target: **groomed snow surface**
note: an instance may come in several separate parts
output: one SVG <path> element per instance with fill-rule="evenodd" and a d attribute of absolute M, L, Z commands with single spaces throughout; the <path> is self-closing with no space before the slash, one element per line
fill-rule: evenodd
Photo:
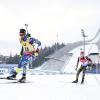
<path fill-rule="evenodd" d="M 0 79 L 0 100 L 100 100 L 100 75 L 92 74 L 86 74 L 85 82 L 82 86 L 82 84 L 80 84 L 81 78 L 81 74 L 79 78 L 79 82 L 78 84 L 74 83 L 69 83 L 72 82 L 74 80 L 75 80 L 76 75 L 74 74 L 68 74 L 64 75 L 28 75 L 27 77 L 27 81 L 31 83 L 21 83 L 23 84 L 17 83 L 10 83 L 8 82 L 13 82 L 4 79 Z"/>

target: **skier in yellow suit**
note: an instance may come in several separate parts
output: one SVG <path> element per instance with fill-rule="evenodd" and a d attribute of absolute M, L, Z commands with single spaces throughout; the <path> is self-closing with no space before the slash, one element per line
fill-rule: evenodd
<path fill-rule="evenodd" d="M 7 77 L 7 79 L 12 80 L 15 78 L 16 78 L 16 76 L 20 71 L 21 68 L 23 68 L 22 76 L 19 80 L 19 82 L 25 82 L 26 78 L 26 67 L 28 63 L 29 65 L 30 59 L 31 57 L 33 61 L 36 57 L 37 55 L 38 57 L 39 50 L 40 52 L 39 48 L 37 48 L 35 50 L 35 45 L 33 44 L 37 44 L 38 46 L 39 47 L 41 44 L 42 43 L 38 40 L 34 38 L 33 39 L 29 33 L 26 34 L 26 30 L 24 29 L 20 29 L 19 35 L 20 37 L 20 42 L 22 46 L 21 52 L 21 56 L 22 55 L 20 60 L 18 66 L 15 71 L 14 70 L 12 75 Z"/>

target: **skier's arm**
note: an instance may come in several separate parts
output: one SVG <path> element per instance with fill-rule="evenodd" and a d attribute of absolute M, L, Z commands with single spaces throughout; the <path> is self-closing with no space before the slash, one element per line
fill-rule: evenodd
<path fill-rule="evenodd" d="M 38 40 L 34 38 L 30 38 L 30 39 L 29 43 L 33 45 L 34 48 L 33 53 L 34 54 L 36 54 L 36 57 L 40 51 L 41 42 Z"/>
<path fill-rule="evenodd" d="M 41 46 L 41 42 L 38 40 L 34 38 L 30 38 L 29 43 L 33 45 L 34 45 L 34 43 L 38 45 L 39 46 Z"/>
<path fill-rule="evenodd" d="M 23 48 L 24 47 L 22 47 L 19 55 L 20 59 L 23 54 Z"/>
<path fill-rule="evenodd" d="M 36 44 L 38 45 L 36 51 L 38 54 L 40 52 L 41 44 L 42 43 L 38 40 L 36 40 Z"/>
<path fill-rule="evenodd" d="M 41 46 L 41 42 L 37 39 L 36 38 L 35 43 L 39 46 L 37 47 Z"/>
<path fill-rule="evenodd" d="M 21 56 L 23 53 L 23 46 L 20 53 Z"/>
<path fill-rule="evenodd" d="M 78 58 L 76 66 L 76 69 L 74 70 L 77 70 L 79 62 L 79 56 Z"/>
<path fill-rule="evenodd" d="M 88 57 L 87 58 L 88 62 L 88 66 L 91 67 L 93 66 L 93 64 L 92 60 Z"/>

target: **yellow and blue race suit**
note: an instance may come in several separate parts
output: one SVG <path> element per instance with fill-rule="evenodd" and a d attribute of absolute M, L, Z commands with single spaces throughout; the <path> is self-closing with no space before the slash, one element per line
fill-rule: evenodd
<path fill-rule="evenodd" d="M 36 57 L 35 52 L 35 50 L 34 43 L 38 44 L 39 47 L 41 44 L 41 42 L 33 38 L 29 37 L 24 37 L 24 38 L 20 40 L 21 46 L 22 44 L 22 48 L 21 52 L 22 56 L 19 62 L 18 67 L 16 70 L 17 74 L 18 73 L 20 72 L 20 68 L 23 68 L 23 74 L 25 77 L 26 73 L 26 68 L 27 64 L 29 64 L 31 58 L 31 61 L 34 61 Z"/>

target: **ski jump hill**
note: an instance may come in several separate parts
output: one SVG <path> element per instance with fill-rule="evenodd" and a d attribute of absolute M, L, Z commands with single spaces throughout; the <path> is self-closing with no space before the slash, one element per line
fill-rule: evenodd
<path fill-rule="evenodd" d="M 46 73 L 46 72 L 49 73 L 62 73 L 66 72 L 69 73 L 73 73 L 74 71 L 77 59 L 78 55 L 79 57 L 80 48 L 83 48 L 83 41 L 77 41 L 79 42 L 70 43 L 66 45 L 66 46 L 61 49 L 57 51 L 53 54 L 45 58 L 48 59 L 40 68 L 39 71 L 43 72 L 42 71 Z M 96 34 L 92 39 L 88 40 L 85 41 L 86 46 L 85 47 L 86 55 L 89 55 L 91 53 L 98 53 L 100 49 L 99 46 L 100 48 L 100 29 L 99 29 Z"/>

